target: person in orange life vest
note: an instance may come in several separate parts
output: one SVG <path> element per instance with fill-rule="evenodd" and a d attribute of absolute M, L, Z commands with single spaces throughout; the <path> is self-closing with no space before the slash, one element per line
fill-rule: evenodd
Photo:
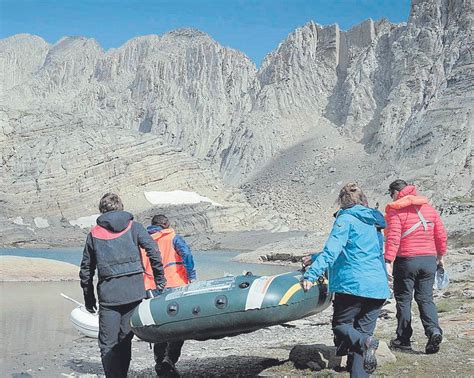
<path fill-rule="evenodd" d="M 164 269 L 164 272 L 167 283 L 166 288 L 171 288 L 186 285 L 192 282 L 196 279 L 196 273 L 192 254 L 190 249 L 182 237 L 176 234 L 170 226 L 168 218 L 163 214 L 153 216 L 151 225 L 146 228 L 148 232 L 158 245 Z M 178 376 L 175 366 L 180 356 L 184 341 L 175 341 L 177 342 L 159 343 L 154 343 L 155 370 L 158 376 L 167 375 Z M 142 258 L 144 265 L 144 273 L 145 289 L 150 290 L 155 289 L 155 282 L 149 261 L 143 250 L 142 252 Z"/>
<path fill-rule="evenodd" d="M 447 233 L 438 212 L 429 204 L 427 197 L 417 195 L 416 188 L 402 180 L 396 180 L 389 185 L 389 192 L 394 202 L 387 204 L 386 211 L 387 228 L 385 230 L 385 252 L 384 257 L 387 264 L 387 271 L 391 275 L 393 262 L 393 288 L 396 301 L 398 326 L 395 339 L 391 340 L 390 346 L 396 349 L 411 350 L 411 337 L 413 332 L 411 322 L 411 306 L 413 295 L 418 305 L 420 316 L 428 341 L 425 348 L 427 354 L 438 353 L 442 339 L 442 332 L 438 320 L 437 310 L 433 300 L 433 287 L 437 265 L 444 266 L 444 257 L 447 247 Z"/>

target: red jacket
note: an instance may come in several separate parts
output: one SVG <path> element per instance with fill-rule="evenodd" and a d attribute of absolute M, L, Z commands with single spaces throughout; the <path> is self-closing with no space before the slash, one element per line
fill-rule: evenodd
<path fill-rule="evenodd" d="M 402 257 L 410 257 L 422 255 L 445 255 L 447 246 L 447 234 L 442 221 L 436 210 L 428 203 L 428 198 L 421 196 L 417 196 L 416 189 L 414 185 L 409 185 L 400 191 L 396 201 L 388 204 L 385 211 L 385 216 L 387 225 L 385 229 L 385 252 L 384 256 L 385 260 L 392 262 L 397 256 Z M 417 209 L 421 213 L 421 217 L 418 213 Z M 419 223 L 418 228 L 414 225 Z"/>

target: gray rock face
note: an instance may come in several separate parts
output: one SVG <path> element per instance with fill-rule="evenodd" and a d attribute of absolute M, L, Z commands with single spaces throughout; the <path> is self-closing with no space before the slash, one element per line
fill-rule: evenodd
<path fill-rule="evenodd" d="M 80 117 L 90 116 L 102 127 L 118 127 L 161 135 L 168 143 L 183 147 L 191 154 L 200 158 L 214 158 L 228 142 L 232 131 L 227 125 L 234 115 L 250 111 L 249 87 L 255 76 L 255 67 L 242 53 L 222 47 L 205 34 L 194 30 L 178 30 L 161 36 L 139 37 L 128 42 L 121 48 L 103 52 L 94 40 L 82 38 L 64 38 L 54 45 L 50 46 L 43 64 L 37 71 L 32 80 L 27 80 L 9 91 L 9 95 L 4 100 L 4 104 L 14 109 L 46 109 L 56 112 L 71 112 Z M 14 36 L 3 41 L 7 47 L 16 46 L 18 55 L 22 55 L 26 46 L 18 46 Z M 31 36 L 31 44 L 39 38 Z M 8 65 L 6 76 L 11 76 Z"/>
<path fill-rule="evenodd" d="M 33 242 L 52 245 L 79 244 L 84 241 L 84 232 L 79 225 L 86 229 L 95 222 L 94 215 L 98 214 L 98 200 L 104 193 L 110 191 L 119 193 L 127 210 L 133 211 L 139 221 L 149 221 L 153 214 L 166 212 L 183 233 L 244 230 L 255 228 L 268 229 L 273 227 L 270 217 L 262 217 L 246 202 L 245 198 L 239 191 L 224 187 L 216 175 L 176 147 L 172 147 L 156 135 L 139 134 L 129 130 L 116 128 L 107 130 L 95 126 L 94 121 L 86 118 L 79 119 L 72 115 L 47 112 L 34 113 L 22 111 L 0 110 L 4 138 L 0 140 L 0 149 L 2 157 L 0 190 L 2 214 L 0 232 L 3 244 L 31 245 Z M 219 206 L 206 202 L 178 206 L 154 205 L 145 198 L 148 192 L 172 192 L 176 190 L 195 192 L 216 202 Z M 81 221 L 82 217 L 94 219 Z"/>
<path fill-rule="evenodd" d="M 226 184 L 237 185 L 248 182 L 245 190 L 252 204 L 267 211 L 285 208 L 286 223 L 296 227 L 319 225 L 313 214 L 330 208 L 329 194 L 343 181 L 353 178 L 363 181 L 378 193 L 395 175 L 416 181 L 427 192 L 449 197 L 467 195 L 472 189 L 472 110 L 474 89 L 472 24 L 473 14 L 470 0 L 413 0 L 409 20 L 404 24 L 368 20 L 344 32 L 336 25 L 323 27 L 311 22 L 291 33 L 264 61 L 260 70 L 242 53 L 222 46 L 203 33 L 192 29 L 181 29 L 159 36 L 154 35 L 134 38 L 119 48 L 103 51 L 93 39 L 65 37 L 52 46 L 35 36 L 18 35 L 0 41 L 1 80 L 0 144 L 2 151 L 2 208 L 10 215 L 18 206 L 37 215 L 42 212 L 78 212 L 80 205 L 71 200 L 77 194 L 90 205 L 104 187 L 119 188 L 129 195 L 139 187 L 155 183 L 156 190 L 177 189 L 181 179 L 165 181 L 162 177 L 185 177 L 187 187 L 201 187 L 204 192 L 220 181 L 208 168 L 219 174 Z M 149 167 L 151 157 L 164 155 L 174 163 L 158 166 L 168 172 L 161 175 Z M 137 200 L 136 210 L 146 210 Z M 282 160 L 285 170 L 279 173 Z"/>
<path fill-rule="evenodd" d="M 2 85 L 0 94 L 3 103 L 6 91 L 33 78 L 34 74 L 41 68 L 44 63 L 49 47 L 47 43 L 42 38 L 25 34 L 20 34 L 0 41 L 0 77 Z"/>

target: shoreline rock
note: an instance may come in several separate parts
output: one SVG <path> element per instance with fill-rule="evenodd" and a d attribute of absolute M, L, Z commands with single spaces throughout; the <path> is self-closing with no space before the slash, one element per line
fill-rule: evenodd
<path fill-rule="evenodd" d="M 36 258 L 13 256 L 0 256 L 0 282 L 42 282 L 65 281 L 72 281 L 79 280 L 79 267 L 69 263 L 41 258 Z"/>

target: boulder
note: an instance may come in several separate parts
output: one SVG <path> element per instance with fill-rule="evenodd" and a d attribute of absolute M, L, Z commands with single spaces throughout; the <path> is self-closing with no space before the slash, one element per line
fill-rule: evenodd
<path fill-rule="evenodd" d="M 297 368 L 302 369 L 310 368 L 312 370 L 317 371 L 328 368 L 331 369 L 337 369 L 341 367 L 342 357 L 336 355 L 336 349 L 334 346 L 330 346 L 323 344 L 315 344 L 313 345 L 296 345 L 291 351 L 289 357 L 290 361 L 292 361 Z"/>
<path fill-rule="evenodd" d="M 396 362 L 396 356 L 392 353 L 387 344 L 385 341 L 379 341 L 379 346 L 376 353 L 377 358 L 378 366 L 382 366 L 388 363 L 391 363 Z"/>
<path fill-rule="evenodd" d="M 295 367 L 299 369 L 310 369 L 314 371 L 319 371 L 325 369 L 330 369 L 338 371 L 345 368 L 347 359 L 346 356 L 336 356 L 336 347 L 323 344 L 314 344 L 312 345 L 297 345 L 290 351 L 289 360 L 293 362 Z M 379 347 L 376 353 L 378 366 L 382 366 L 396 361 L 396 357 L 390 350 L 386 342 L 380 341 Z"/>

